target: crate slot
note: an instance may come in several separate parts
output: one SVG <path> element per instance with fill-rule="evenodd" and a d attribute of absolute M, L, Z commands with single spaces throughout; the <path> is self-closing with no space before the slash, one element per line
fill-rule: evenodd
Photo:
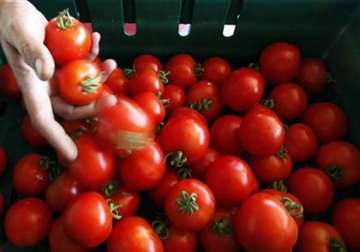
<path fill-rule="evenodd" d="M 238 23 L 240 18 L 242 6 L 243 6 L 244 0 L 231 0 L 227 13 L 226 21 L 225 22 L 222 33 L 223 36 L 229 38 L 227 37 L 231 37 L 235 34 L 236 26 Z"/>
<path fill-rule="evenodd" d="M 191 30 L 191 26 L 193 13 L 194 4 L 194 0 L 182 0 L 181 3 L 181 10 L 180 21 L 178 27 L 178 34 L 182 37 L 186 37 L 190 34 Z"/>

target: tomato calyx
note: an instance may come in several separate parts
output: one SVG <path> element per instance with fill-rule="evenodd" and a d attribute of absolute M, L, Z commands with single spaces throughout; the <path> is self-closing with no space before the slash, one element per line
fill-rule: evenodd
<path fill-rule="evenodd" d="M 192 172 L 191 168 L 187 167 L 183 167 L 179 168 L 176 172 L 177 177 L 183 179 L 191 178 L 192 176 Z"/>
<path fill-rule="evenodd" d="M 165 108 L 170 106 L 171 102 L 170 99 L 160 99 L 160 101 L 164 106 Z"/>
<path fill-rule="evenodd" d="M 278 180 L 280 181 L 275 181 L 270 184 L 269 188 L 273 189 L 277 191 L 284 192 L 282 193 L 287 193 L 287 186 L 286 186 L 284 181 L 282 180 Z"/>
<path fill-rule="evenodd" d="M 114 195 L 118 190 L 119 188 L 119 184 L 115 181 L 111 181 L 102 188 L 102 192 L 106 197 L 110 197 Z"/>
<path fill-rule="evenodd" d="M 124 68 L 123 71 L 124 75 L 129 79 L 131 79 L 135 74 L 135 69 L 129 68 Z"/>
<path fill-rule="evenodd" d="M 159 79 L 165 84 L 166 84 L 170 81 L 168 81 L 168 77 L 170 73 L 169 71 L 160 71 L 159 74 Z"/>
<path fill-rule="evenodd" d="M 167 222 L 159 218 L 158 218 L 152 222 L 152 227 L 157 234 L 161 240 L 167 240 L 170 234 L 170 230 L 169 230 Z"/>
<path fill-rule="evenodd" d="M 282 160 L 286 160 L 287 159 L 286 154 L 287 154 L 287 150 L 285 146 L 282 146 L 280 149 L 275 155 Z"/>
<path fill-rule="evenodd" d="M 200 101 L 192 103 L 188 106 L 192 109 L 196 110 L 200 112 L 205 112 L 212 108 L 212 104 L 213 106 L 213 102 L 212 100 L 207 98 L 204 98 L 200 100 Z"/>
<path fill-rule="evenodd" d="M 61 175 L 63 170 L 59 163 L 55 160 L 47 156 L 43 156 L 40 160 L 39 163 L 41 168 L 48 173 L 48 177 L 50 181 L 54 181 L 57 177 Z"/>
<path fill-rule="evenodd" d="M 168 165 L 172 168 L 176 170 L 183 167 L 186 162 L 187 162 L 187 158 L 184 152 L 180 151 L 174 151 L 176 152 L 171 152 L 166 155 L 165 158 L 166 161 Z"/>
<path fill-rule="evenodd" d="M 335 181 L 336 181 L 343 177 L 344 173 L 344 171 L 341 167 L 336 165 L 333 165 L 329 167 L 326 171 L 327 174 Z"/>
<path fill-rule="evenodd" d="M 275 105 L 274 100 L 270 98 L 266 99 L 263 99 L 261 102 L 261 104 L 270 109 L 273 109 Z"/>
<path fill-rule="evenodd" d="M 118 220 L 120 220 L 122 217 L 121 213 L 119 212 L 119 208 L 123 207 L 122 206 L 118 204 L 116 204 L 110 197 L 108 200 L 107 198 L 107 203 L 109 207 L 110 211 L 112 215 L 113 219 Z"/>
<path fill-rule="evenodd" d="M 329 251 L 332 252 L 347 252 L 348 250 L 346 248 L 345 244 L 341 241 L 337 239 L 333 238 L 332 238 L 329 243 Z"/>
<path fill-rule="evenodd" d="M 198 194 L 194 193 L 189 194 L 189 193 L 185 191 L 181 191 L 180 194 L 179 198 L 176 199 L 176 203 L 179 207 L 179 211 L 182 213 L 186 214 L 191 215 L 198 211 L 199 211 L 199 206 L 197 202 L 197 195 Z"/>
<path fill-rule="evenodd" d="M 282 197 L 280 201 L 284 206 L 292 217 L 296 219 L 299 219 L 303 217 L 304 211 L 303 207 L 292 200 L 290 198 L 286 197 Z"/>
<path fill-rule="evenodd" d="M 252 63 L 249 63 L 248 67 L 253 69 L 257 71 L 260 71 L 260 67 L 259 63 L 255 62 L 250 62 Z"/>
<path fill-rule="evenodd" d="M 66 9 L 60 12 L 59 13 L 56 19 L 57 23 L 57 27 L 62 30 L 67 30 L 71 28 L 73 24 L 72 17 L 69 12 L 69 9 Z"/>
<path fill-rule="evenodd" d="M 197 77 L 201 77 L 204 71 L 204 69 L 201 64 L 202 63 L 196 63 L 195 68 L 194 67 L 195 74 Z"/>
<path fill-rule="evenodd" d="M 101 73 L 95 77 L 88 77 L 83 80 L 80 84 L 82 92 L 89 93 L 89 94 L 97 92 L 97 90 L 101 87 L 102 83 L 101 82 L 102 76 L 103 74 Z"/>
<path fill-rule="evenodd" d="M 227 219 L 221 219 L 217 220 L 212 223 L 211 230 L 216 234 L 220 236 L 228 235 L 232 235 L 233 234 L 233 230 L 231 222 Z"/>

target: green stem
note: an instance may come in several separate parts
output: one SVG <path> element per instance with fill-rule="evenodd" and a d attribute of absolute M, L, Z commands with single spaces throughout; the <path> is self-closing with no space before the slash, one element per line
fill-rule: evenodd
<path fill-rule="evenodd" d="M 212 108 L 212 104 L 213 106 L 213 102 L 212 100 L 207 98 L 204 98 L 197 102 L 195 102 L 190 104 L 189 107 L 200 112 L 205 112 Z"/>
<path fill-rule="evenodd" d="M 177 169 L 182 168 L 187 161 L 187 157 L 185 156 L 184 152 L 180 151 L 177 151 L 169 153 L 165 156 L 166 161 L 169 166 L 170 167 L 177 170 Z"/>
<path fill-rule="evenodd" d="M 261 102 L 264 106 L 270 109 L 273 109 L 275 105 L 274 102 L 274 100 L 270 98 L 266 99 L 263 99 Z"/>
<path fill-rule="evenodd" d="M 233 233 L 232 225 L 230 221 L 227 219 L 221 219 L 217 220 L 212 223 L 211 230 L 218 235 L 232 235 Z"/>
<path fill-rule="evenodd" d="M 329 167 L 326 171 L 327 174 L 335 181 L 339 180 L 340 179 L 344 176 L 344 171 L 341 167 L 336 165 L 333 165 Z"/>
<path fill-rule="evenodd" d="M 111 197 L 112 196 L 117 192 L 119 188 L 119 184 L 115 181 L 112 181 L 105 185 L 102 189 L 103 194 L 107 197 Z"/>
<path fill-rule="evenodd" d="M 291 216 L 296 219 L 298 219 L 302 218 L 304 214 L 304 210 L 302 206 L 299 204 L 298 204 L 292 200 L 286 197 L 284 197 L 280 200 L 288 211 Z"/>
<path fill-rule="evenodd" d="M 102 74 L 97 75 L 99 76 L 93 77 L 87 77 L 82 81 L 80 85 L 82 90 L 82 92 L 89 93 L 89 94 L 97 92 L 97 90 L 101 87 L 102 83 L 101 84 Z"/>
<path fill-rule="evenodd" d="M 197 63 L 195 66 L 195 73 L 197 77 L 201 77 L 204 71 L 203 67 L 202 67 L 201 63 Z"/>
<path fill-rule="evenodd" d="M 154 230 L 157 234 L 161 240 L 165 240 L 168 239 L 169 235 L 169 229 L 167 223 L 159 218 L 152 222 L 152 226 Z"/>
<path fill-rule="evenodd" d="M 189 194 L 189 193 L 185 191 L 181 191 L 179 198 L 177 198 L 176 203 L 179 207 L 179 211 L 184 214 L 192 215 L 193 214 L 199 210 L 199 206 L 197 202 L 197 195 L 198 194 L 194 193 Z"/>
<path fill-rule="evenodd" d="M 43 156 L 40 160 L 39 163 L 42 169 L 46 171 L 47 171 L 49 180 L 52 181 L 53 181 L 59 176 L 62 174 L 63 170 L 59 163 L 55 160 L 47 156 Z"/>
<path fill-rule="evenodd" d="M 159 73 L 159 77 L 161 81 L 165 84 L 168 84 L 169 80 L 168 82 L 168 77 L 170 73 L 169 71 L 160 71 Z"/>
<path fill-rule="evenodd" d="M 62 30 L 67 30 L 71 28 L 73 24 L 72 18 L 69 12 L 69 9 L 66 9 L 60 12 L 59 13 L 56 19 L 57 23 L 57 27 Z"/>
<path fill-rule="evenodd" d="M 287 158 L 286 153 L 287 155 L 287 150 L 285 146 L 282 146 L 280 149 L 275 155 L 282 160 L 288 159 Z"/>
<path fill-rule="evenodd" d="M 335 238 L 334 238 L 330 240 L 329 247 L 329 252 L 346 252 L 348 251 L 345 245 L 342 241 L 338 240 Z"/>
<path fill-rule="evenodd" d="M 287 186 L 286 186 L 284 181 L 282 180 L 278 180 L 280 181 L 275 181 L 271 183 L 269 187 L 272 189 L 282 192 L 286 193 L 287 191 Z"/>
<path fill-rule="evenodd" d="M 109 199 L 111 198 L 107 199 L 107 202 L 110 209 L 110 211 L 112 215 L 115 220 L 119 220 L 123 217 L 122 216 L 120 212 L 119 209 L 121 206 L 117 204 L 111 199 Z"/>

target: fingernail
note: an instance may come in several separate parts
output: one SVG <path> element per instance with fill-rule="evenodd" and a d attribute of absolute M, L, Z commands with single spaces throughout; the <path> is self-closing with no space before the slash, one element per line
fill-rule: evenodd
<path fill-rule="evenodd" d="M 42 63 L 41 59 L 36 59 L 34 65 L 35 70 L 37 75 L 40 77 L 42 74 Z"/>

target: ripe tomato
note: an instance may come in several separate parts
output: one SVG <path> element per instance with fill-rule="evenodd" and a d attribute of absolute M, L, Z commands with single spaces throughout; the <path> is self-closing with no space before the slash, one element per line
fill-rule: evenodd
<path fill-rule="evenodd" d="M 4 147 L 2 146 L 0 146 L 0 178 L 5 172 L 8 160 L 6 151 Z"/>
<path fill-rule="evenodd" d="M 326 223 L 315 221 L 308 221 L 303 224 L 301 229 L 300 229 L 298 242 L 296 251 L 301 252 L 320 252 L 343 251 L 347 251 L 344 243 L 343 239 L 337 230 L 332 226 Z"/>
<path fill-rule="evenodd" d="M 23 137 L 28 144 L 32 146 L 41 147 L 46 147 L 49 145 L 46 139 L 42 136 L 39 133 L 32 125 L 32 124 L 28 115 L 26 115 L 23 119 L 22 123 L 21 124 L 21 133 Z"/>
<path fill-rule="evenodd" d="M 246 200 L 238 209 L 234 219 L 234 229 L 239 243 L 247 251 L 255 252 L 274 251 L 291 251 L 295 244 L 297 239 L 298 231 L 297 225 L 295 221 L 276 197 L 266 193 L 257 193 Z"/>
<path fill-rule="evenodd" d="M 176 184 L 177 184 L 179 180 L 176 174 L 173 170 L 168 169 L 165 174 L 161 180 L 150 192 L 150 197 L 157 207 L 163 209 L 165 201 L 167 194 L 172 187 Z"/>
<path fill-rule="evenodd" d="M 300 123 L 297 123 L 290 126 L 287 131 L 284 145 L 288 152 L 294 162 L 304 162 L 310 159 L 316 154 L 317 150 L 317 141 L 316 137 L 311 128 L 304 124 Z"/>
<path fill-rule="evenodd" d="M 68 134 L 75 139 L 82 135 L 86 134 L 89 131 L 87 123 L 84 122 L 79 120 L 73 120 L 69 121 L 65 120 L 60 123 L 66 132 Z"/>
<path fill-rule="evenodd" d="M 256 178 L 247 163 L 241 159 L 237 157 L 233 156 L 223 156 L 218 158 L 212 163 L 208 169 L 205 180 L 207 185 L 208 185 L 214 194 L 216 200 L 217 206 L 224 207 L 231 207 L 239 205 L 240 203 L 251 195 L 255 186 L 257 182 Z"/>
<path fill-rule="evenodd" d="M 53 56 L 54 60 L 57 65 L 63 65 L 67 63 L 75 60 L 84 59 L 89 53 L 91 49 L 91 33 L 84 25 L 74 18 L 70 16 L 69 12 L 66 10 L 59 13 L 57 17 L 50 20 L 46 27 L 45 32 L 45 44 Z"/>
<path fill-rule="evenodd" d="M 197 120 L 199 120 L 206 125 L 208 125 L 207 121 L 204 116 L 197 111 L 193 109 L 186 107 L 180 107 L 170 114 L 169 119 L 180 116 L 188 117 L 186 116 L 192 117 Z"/>
<path fill-rule="evenodd" d="M 101 75 L 100 70 L 95 63 L 85 60 L 77 60 L 69 63 L 62 67 L 56 74 L 57 83 L 59 92 L 61 96 L 67 103 L 75 105 L 85 105 L 90 103 L 94 101 L 102 94 L 103 88 L 103 83 L 101 83 Z"/>
<path fill-rule="evenodd" d="M 49 232 L 51 225 L 52 219 L 51 214 L 46 204 L 42 200 L 34 198 L 26 198 L 16 202 L 12 205 L 10 207 L 5 217 L 4 224 L 6 237 L 11 243 L 17 247 L 31 247 L 37 245 L 44 240 Z"/>
<path fill-rule="evenodd" d="M 144 70 L 140 72 L 136 72 L 134 76 L 130 79 L 129 84 L 129 91 L 130 93 L 133 97 L 138 95 L 142 93 L 143 92 L 152 92 L 160 97 L 164 91 L 164 86 L 163 82 L 160 77 L 159 73 L 154 71 L 150 69 L 144 69 Z"/>
<path fill-rule="evenodd" d="M 124 187 L 120 187 L 110 198 L 112 203 L 113 203 L 116 208 L 116 214 L 120 217 L 122 218 L 128 216 L 134 215 L 137 211 L 140 205 L 140 195 L 138 192 L 132 191 Z"/>
<path fill-rule="evenodd" d="M 335 207 L 332 220 L 334 225 L 338 230 L 344 239 L 347 245 L 351 251 L 360 251 L 360 239 L 359 241 L 360 233 L 360 199 L 351 199 L 351 198 L 339 202 Z"/>
<path fill-rule="evenodd" d="M 309 107 L 309 108 L 305 114 L 304 121 L 314 132 L 316 136 L 319 141 L 325 143 L 341 139 L 346 135 L 348 127 L 348 123 L 347 118 L 345 114 L 341 108 L 336 105 L 332 103 L 326 102 L 317 103 Z"/>
<path fill-rule="evenodd" d="M 253 69 L 244 67 L 239 69 L 232 72 L 222 86 L 222 96 L 225 104 L 231 109 L 235 111 L 242 111 L 246 110 L 250 108 L 260 101 L 264 93 L 265 89 L 265 82 L 264 78 L 261 73 Z"/>
<path fill-rule="evenodd" d="M 81 194 L 69 203 L 65 210 L 63 222 L 65 233 L 72 239 L 79 243 L 80 246 L 87 248 L 92 248 L 97 246 L 104 242 L 110 235 L 112 228 L 112 215 L 109 207 L 105 199 L 99 194 L 95 192 L 87 192 Z"/>
<path fill-rule="evenodd" d="M 116 68 L 111 74 L 108 78 L 104 84 L 108 86 L 115 94 L 126 95 L 128 92 L 128 88 L 129 80 L 120 68 Z"/>
<path fill-rule="evenodd" d="M 134 101 L 152 118 L 155 124 L 157 124 L 161 123 L 164 119 L 166 114 L 165 107 L 161 101 L 154 93 L 150 92 L 143 92 L 134 97 Z"/>
<path fill-rule="evenodd" d="M 329 177 L 323 172 L 317 169 L 305 167 L 297 170 L 290 176 L 288 182 L 288 186 L 289 192 L 297 197 L 303 203 L 304 209 L 306 213 L 321 213 L 325 211 L 330 207 L 333 202 L 334 195 L 334 191 L 333 184 Z"/>
<path fill-rule="evenodd" d="M 186 95 L 183 89 L 176 85 L 175 85 L 170 84 L 165 86 L 164 91 L 162 95 L 162 99 L 164 99 L 168 101 L 168 105 L 166 106 L 166 110 L 168 113 L 172 112 L 178 108 L 184 106 L 185 104 Z"/>
<path fill-rule="evenodd" d="M 20 160 L 17 163 L 14 169 L 12 182 L 14 187 L 16 191 L 23 194 L 27 196 L 35 196 L 44 193 L 48 185 L 49 181 L 48 176 L 49 178 L 48 170 L 51 169 L 50 164 L 49 158 L 40 155 L 35 153 L 30 153 L 25 156 Z"/>
<path fill-rule="evenodd" d="M 211 57 L 207 59 L 206 59 L 202 65 L 203 69 L 202 76 L 201 75 L 202 80 L 205 80 L 213 82 L 219 85 L 221 85 L 225 80 L 231 72 L 231 67 L 228 62 L 224 59 L 219 57 Z"/>
<path fill-rule="evenodd" d="M 48 187 L 46 191 L 46 199 L 47 203 L 51 210 L 57 213 L 61 213 L 65 208 L 68 202 L 69 202 L 81 193 L 83 190 L 79 183 L 69 172 L 65 171 L 65 172 L 54 180 Z"/>
<path fill-rule="evenodd" d="M 298 82 L 305 90 L 309 95 L 312 95 L 320 93 L 325 87 L 326 85 L 326 77 L 327 73 L 326 69 L 324 65 L 320 60 L 313 58 L 306 58 L 304 59 L 303 59 L 299 75 L 298 76 Z"/>
<path fill-rule="evenodd" d="M 281 119 L 286 120 L 292 120 L 297 118 L 303 115 L 306 110 L 308 106 L 308 100 L 307 96 L 305 92 L 299 85 L 292 83 L 285 83 L 277 86 L 272 90 L 270 96 L 274 103 L 274 110 Z"/>
<path fill-rule="evenodd" d="M 160 72 L 163 68 L 161 63 L 158 58 L 155 57 L 155 56 L 147 54 L 143 54 L 136 57 L 133 62 L 133 67 L 135 71 L 136 72 L 140 72 L 144 70 L 145 69 L 150 69 L 156 72 Z"/>
<path fill-rule="evenodd" d="M 240 247 L 236 240 L 232 224 L 234 211 L 230 210 L 216 210 L 216 211 L 207 227 L 200 232 L 200 241 L 202 246 L 206 252 L 218 252 L 222 251 L 231 252 L 236 252 L 240 250 Z"/>
<path fill-rule="evenodd" d="M 9 65 L 8 64 L 4 64 L 0 69 L 0 84 L 1 82 L 0 88 L 0 92 L 5 95 L 11 98 L 15 99 L 20 97 L 21 96 L 21 92 L 14 75 Z"/>
<path fill-rule="evenodd" d="M 4 197 L 2 193 L 0 191 L 0 216 L 2 216 L 4 209 Z"/>
<path fill-rule="evenodd" d="M 199 180 L 191 179 L 186 179 L 179 182 L 171 188 L 167 195 L 165 203 L 165 210 L 168 217 L 171 222 L 176 228 L 187 231 L 198 231 L 205 227 L 209 222 L 215 210 L 215 201 L 214 196 L 209 187 Z"/>
<path fill-rule="evenodd" d="M 209 147 L 202 158 L 195 162 L 191 164 L 191 168 L 192 176 L 196 177 L 200 179 L 204 179 L 207 173 L 207 171 L 211 164 L 219 157 L 220 157 L 220 153 L 216 150 L 210 147 Z"/>
<path fill-rule="evenodd" d="M 260 67 L 261 71 L 270 82 L 274 84 L 277 83 L 289 82 L 295 79 L 299 72 L 301 67 L 301 57 L 299 49 L 294 45 L 287 43 L 282 42 L 278 42 L 269 45 L 261 52 L 260 59 Z"/>
<path fill-rule="evenodd" d="M 219 89 L 215 84 L 207 81 L 199 81 L 191 86 L 187 94 L 187 103 L 189 107 L 194 109 L 198 111 L 203 114 L 206 119 L 211 120 L 216 118 L 221 112 L 223 108 L 222 98 L 221 98 Z"/>
<path fill-rule="evenodd" d="M 166 65 L 166 70 L 169 71 L 169 82 L 173 84 L 177 85 L 183 88 L 186 88 L 197 81 L 196 64 L 195 60 L 190 55 L 186 54 L 178 54 L 169 59 L 169 60 Z"/>
<path fill-rule="evenodd" d="M 150 252 L 163 252 L 164 250 L 163 246 L 160 240 L 156 234 L 152 229 L 149 223 L 144 219 L 140 217 L 134 216 L 129 216 L 121 220 L 115 225 L 107 242 L 107 252 Z"/>
<path fill-rule="evenodd" d="M 285 137 L 285 130 L 283 125 L 281 121 L 274 112 L 262 106 L 256 106 L 247 113 L 242 120 L 240 127 L 238 131 L 238 138 L 242 146 L 245 150 L 253 155 L 260 156 L 268 156 L 276 153 L 281 147 L 284 141 Z"/>

